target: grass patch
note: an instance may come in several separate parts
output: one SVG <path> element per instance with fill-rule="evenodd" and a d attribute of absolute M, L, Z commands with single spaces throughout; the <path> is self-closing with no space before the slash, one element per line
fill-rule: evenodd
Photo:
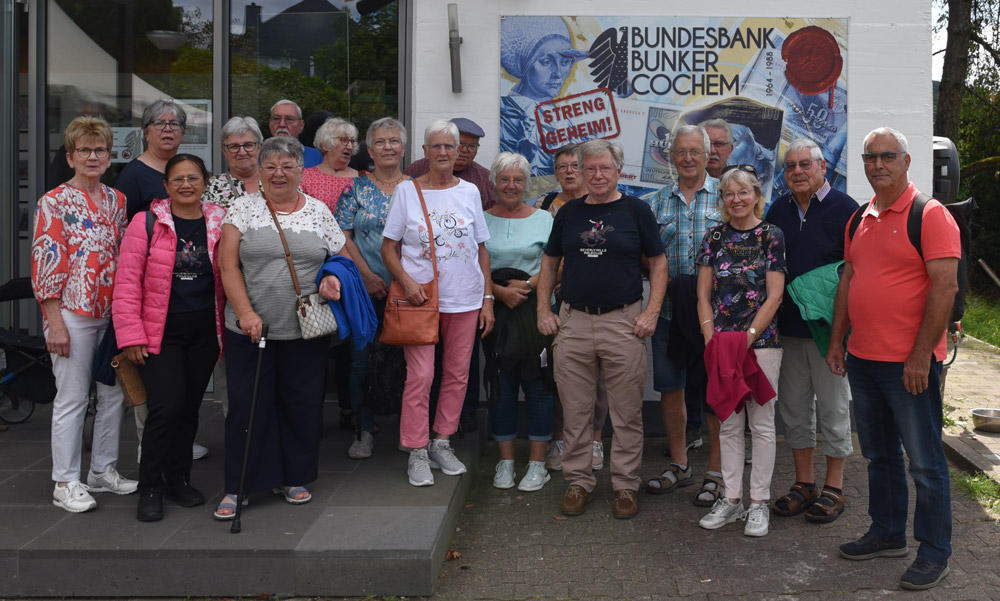
<path fill-rule="evenodd" d="M 966 305 L 962 323 L 964 329 L 966 333 L 1000 348 L 1000 302 L 970 293 L 966 295 Z"/>
<path fill-rule="evenodd" d="M 984 474 L 972 474 L 961 472 L 956 474 L 953 473 L 953 478 L 960 488 L 975 499 L 995 517 L 1000 513 L 1000 485 L 988 476 Z"/>

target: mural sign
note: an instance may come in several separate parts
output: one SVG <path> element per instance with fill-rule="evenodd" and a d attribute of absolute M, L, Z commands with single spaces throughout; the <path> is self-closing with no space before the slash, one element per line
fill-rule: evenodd
<path fill-rule="evenodd" d="M 814 140 L 824 152 L 831 184 L 842 191 L 846 186 L 847 79 L 846 75 L 847 19 L 825 19 L 710 17 L 602 17 L 502 16 L 500 24 L 500 150 L 519 152 L 530 160 L 533 194 L 558 189 L 552 174 L 554 152 L 563 145 L 601 138 L 616 142 L 625 150 L 626 164 L 620 181 L 630 194 L 645 195 L 674 180 L 676 173 L 668 155 L 672 133 L 680 126 L 719 118 L 727 120 L 733 131 L 734 150 L 728 164 L 754 164 L 761 178 L 765 194 L 775 198 L 786 191 L 779 160 L 789 142 L 802 137 Z"/>

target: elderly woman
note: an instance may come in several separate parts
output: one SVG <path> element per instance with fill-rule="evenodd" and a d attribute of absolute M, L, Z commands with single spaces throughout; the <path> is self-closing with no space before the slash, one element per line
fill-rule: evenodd
<path fill-rule="evenodd" d="M 561 206 L 570 200 L 587 195 L 587 190 L 580 167 L 579 156 L 579 145 L 570 143 L 558 148 L 554 157 L 554 175 L 560 187 L 559 191 L 553 192 L 537 199 L 535 206 L 548 212 L 554 216 Z"/>
<path fill-rule="evenodd" d="M 776 313 L 782 299 L 785 267 L 784 237 L 779 228 L 762 220 L 765 203 L 753 166 L 737 165 L 724 170 L 720 182 L 722 223 L 707 230 L 696 259 L 698 266 L 698 317 L 706 345 L 719 333 L 739 333 L 746 337 L 726 336 L 726 340 L 752 352 L 771 387 L 776 391 L 782 353 L 776 329 Z M 710 512 L 698 524 L 705 529 L 716 529 L 747 515 L 744 533 L 748 536 L 764 536 L 768 533 L 770 488 L 775 456 L 775 401 L 753 398 L 737 403 L 728 417 L 719 408 L 720 395 L 713 398 L 710 387 L 709 402 L 721 419 L 720 444 L 725 495 L 716 501 Z M 743 511 L 742 492 L 745 448 L 744 429 L 749 422 L 753 444 L 750 483 L 751 504 L 748 512 Z M 705 351 L 707 368 L 712 372 L 711 347 Z"/>
<path fill-rule="evenodd" d="M 192 457 L 190 450 L 197 430 L 202 398 L 220 351 L 224 299 L 217 255 L 225 209 L 204 199 L 208 172 L 200 157 L 179 153 L 166 163 L 165 179 L 169 198 L 154 200 L 148 212 L 134 218 L 123 238 L 113 302 L 113 313 L 118 345 L 129 360 L 136 364 L 147 393 L 148 416 L 144 433 L 145 451 L 140 458 L 138 521 L 162 520 L 164 496 L 184 507 L 203 505 L 206 498 L 190 484 Z"/>
<path fill-rule="evenodd" d="M 168 195 L 164 186 L 164 173 L 166 162 L 177 153 L 183 139 L 187 119 L 187 115 L 183 108 L 172 99 L 160 99 L 147 106 L 142 113 L 141 122 L 146 147 L 144 152 L 127 164 L 120 173 L 114 186 L 126 195 L 128 219 L 138 212 L 147 210 L 152 200 L 166 198 Z"/>
<path fill-rule="evenodd" d="M 409 178 L 399 170 L 407 139 L 405 127 L 395 119 L 387 117 L 375 121 L 369 126 L 366 136 L 367 150 L 375 165 L 374 172 L 360 174 L 344 191 L 336 207 L 335 216 L 346 237 L 346 250 L 357 266 L 381 323 L 388 287 L 391 277 L 381 258 L 382 235 L 389 209 L 390 200 L 398 185 Z M 372 349 L 369 344 L 362 349 L 351 349 L 350 398 L 352 408 L 360 429 L 347 454 L 353 459 L 363 459 L 371 457 L 375 427 L 371 411 L 364 402 L 363 384 L 368 375 L 368 360 Z"/>
<path fill-rule="evenodd" d="M 549 213 L 527 205 L 523 200 L 530 170 L 527 159 L 517 154 L 502 151 L 493 161 L 489 175 L 497 190 L 497 204 L 486 212 L 485 219 L 491 237 L 485 242 L 493 270 L 518 270 L 524 279 L 501 278 L 498 271 L 494 271 L 493 292 L 500 304 L 496 308 L 496 335 L 501 336 L 501 327 L 518 336 L 519 348 L 516 357 L 504 357 L 492 336 L 483 344 L 499 362 L 499 394 L 491 409 L 491 430 L 500 450 L 500 460 L 496 467 L 493 486 L 503 489 L 514 487 L 514 443 L 518 430 L 517 409 L 520 388 L 524 392 L 530 448 L 527 470 L 518 485 L 520 491 L 539 491 L 550 478 L 545 465 L 546 446 L 552 437 L 553 416 L 552 371 L 540 368 L 539 354 L 551 345 L 551 337 L 542 336 L 537 329 L 533 288 L 537 285 L 543 250 L 554 220 Z"/>
<path fill-rule="evenodd" d="M 291 504 L 308 503 L 312 496 L 305 486 L 317 478 L 327 352 L 330 336 L 304 340 L 295 313 L 296 296 L 280 233 L 284 232 L 303 296 L 317 292 L 332 300 L 340 299 L 340 280 L 327 275 L 317 288 L 316 277 L 326 258 L 341 251 L 346 239 L 329 210 L 319 200 L 298 191 L 303 171 L 303 147 L 296 139 L 280 136 L 264 141 L 260 155 L 262 193 L 242 197 L 233 203 L 224 220 L 219 254 L 222 280 L 226 295 L 224 340 L 230 403 L 226 423 L 225 495 L 214 516 L 222 521 L 233 518 L 248 423 L 254 371 L 263 324 L 269 325 L 268 342 L 264 350 L 251 447 L 249 451 L 246 489 L 248 493 L 272 489 Z"/>
<path fill-rule="evenodd" d="M 116 469 L 124 397 L 119 387 L 97 383 L 98 404 L 87 485 L 81 483 L 81 449 L 94 357 L 109 321 L 119 245 L 126 226 L 125 197 L 119 191 L 101 184 L 100 179 L 109 166 L 113 132 L 103 119 L 79 116 L 70 123 L 64 134 L 67 161 L 75 175 L 40 198 L 36 206 L 34 238 L 31 255 L 32 286 L 43 313 L 43 329 L 58 392 L 53 402 L 51 434 L 53 504 L 75 514 L 96 508 L 96 502 L 90 493 L 106 491 L 120 495 L 135 492 L 138 482 L 121 477 Z"/>
<path fill-rule="evenodd" d="M 343 191 L 353 183 L 353 179 L 358 176 L 358 172 L 348 165 L 357 147 L 358 131 L 354 125 L 340 118 L 333 118 L 327 120 L 316 133 L 315 144 L 323 156 L 323 162 L 316 166 L 305 170 L 302 179 L 302 188 L 304 192 L 320 200 L 328 206 L 331 212 L 335 212 L 337 203 Z"/>
<path fill-rule="evenodd" d="M 434 425 L 435 439 L 430 442 L 429 395 L 434 373 L 434 345 L 405 346 L 407 372 L 400 423 L 400 443 L 409 449 L 408 478 L 411 485 L 426 486 L 434 483 L 431 467 L 441 469 L 446 475 L 459 475 L 467 470 L 454 454 L 448 438 L 456 431 L 467 385 L 470 359 L 477 328 L 487 335 L 494 325 L 489 258 L 483 242 L 490 237 L 484 219 L 479 191 L 475 186 L 452 175 L 459 142 L 458 128 L 450 121 L 434 120 L 425 129 L 423 151 L 429 162 L 429 172 L 413 180 L 396 185 L 383 233 L 382 259 L 392 277 L 401 284 L 409 301 L 419 306 L 429 300 L 422 285 L 435 278 L 429 243 L 434 243 L 437 261 L 441 343 L 443 348 L 443 371 Z M 427 225 L 421 205 L 421 191 L 432 225 L 434 240 L 427 240 Z"/>
<path fill-rule="evenodd" d="M 261 183 L 258 160 L 258 154 L 263 138 L 259 125 L 253 117 L 232 117 L 222 128 L 222 149 L 229 171 L 209 180 L 205 191 L 204 200 L 214 203 L 224 208 L 228 208 L 234 199 L 260 190 Z"/>

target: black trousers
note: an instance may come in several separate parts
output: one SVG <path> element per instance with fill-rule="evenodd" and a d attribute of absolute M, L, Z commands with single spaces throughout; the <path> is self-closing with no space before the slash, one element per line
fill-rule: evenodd
<path fill-rule="evenodd" d="M 299 486 L 308 484 L 317 478 L 320 436 L 322 432 L 326 366 L 330 336 L 309 340 L 268 340 L 263 355 L 248 464 L 246 490 L 247 494 L 284 486 Z M 229 410 L 226 420 L 225 492 L 234 494 L 238 492 L 251 404 L 258 351 L 258 345 L 242 334 L 224 330 L 226 369 L 229 393 Z"/>
<path fill-rule="evenodd" d="M 144 366 L 139 366 L 138 370 L 147 392 L 148 415 L 143 435 L 139 482 L 140 490 L 149 490 L 162 487 L 164 483 L 172 484 L 190 480 L 192 460 L 192 447 L 198 427 L 200 408 L 205 390 L 219 356 L 214 308 L 203 311 L 167 314 L 160 353 L 146 358 Z"/>

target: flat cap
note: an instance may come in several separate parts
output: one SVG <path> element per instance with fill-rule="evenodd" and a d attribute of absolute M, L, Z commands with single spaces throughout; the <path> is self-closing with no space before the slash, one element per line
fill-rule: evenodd
<path fill-rule="evenodd" d="M 464 133 L 481 138 L 485 136 L 485 132 L 480 126 L 470 119 L 460 117 L 451 119 L 451 122 L 456 125 L 460 133 Z"/>

